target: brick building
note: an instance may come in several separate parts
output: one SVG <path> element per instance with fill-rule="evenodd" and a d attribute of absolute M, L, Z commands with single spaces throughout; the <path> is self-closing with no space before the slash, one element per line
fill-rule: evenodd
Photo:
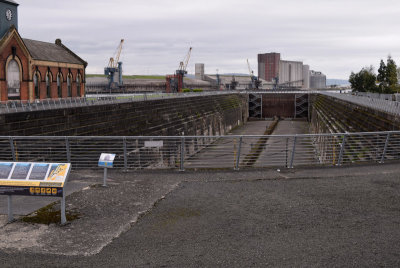
<path fill-rule="evenodd" d="M 18 32 L 18 18 L 17 9 L 18 5 L 15 1 L 0 0 L 0 36 L 2 36 L 0 43 L 0 101 L 17 100 L 34 101 L 40 99 L 71 98 L 85 96 L 85 71 L 87 63 L 61 43 L 61 39 L 57 39 L 55 43 L 50 43 L 21 38 Z"/>
<path fill-rule="evenodd" d="M 309 66 L 302 63 L 304 62 L 296 61 L 292 61 L 282 60 L 280 53 L 272 53 L 258 54 L 258 74 L 259 78 L 268 81 L 266 82 L 276 83 L 280 87 L 301 88 L 308 89 L 310 82 Z"/>

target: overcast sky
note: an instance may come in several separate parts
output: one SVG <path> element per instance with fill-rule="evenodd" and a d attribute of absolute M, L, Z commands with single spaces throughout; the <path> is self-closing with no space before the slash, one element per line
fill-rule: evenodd
<path fill-rule="evenodd" d="M 378 69 L 380 59 L 385 59 L 390 53 L 395 61 L 400 65 L 400 1 L 396 0 L 258 0 L 111 0 L 70 0 L 66 1 L 44 0 L 16 0 L 19 4 L 19 32 L 23 37 L 42 41 L 53 42 L 57 38 L 61 38 L 64 44 L 88 62 L 87 73 L 102 73 L 110 57 L 114 54 L 121 39 L 126 39 L 121 58 L 124 63 L 124 74 L 173 74 L 191 46 L 193 50 L 188 69 L 189 73 L 194 73 L 194 63 L 205 63 L 206 73 L 228 73 L 233 72 L 248 73 L 246 59 L 248 59 L 257 74 L 257 53 L 280 52 L 284 60 L 298 60 L 310 65 L 312 69 L 325 73 L 329 78 L 348 79 L 350 71 L 358 71 L 364 66 L 374 65 Z"/>

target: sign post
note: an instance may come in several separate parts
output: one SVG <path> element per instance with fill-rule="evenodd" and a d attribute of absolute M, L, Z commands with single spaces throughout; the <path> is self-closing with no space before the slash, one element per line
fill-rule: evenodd
<path fill-rule="evenodd" d="M 25 163 L 19 162 L 0 162 L 0 195 L 8 195 L 8 221 L 11 222 L 14 220 L 13 214 L 12 195 L 49 197 L 61 197 L 61 224 L 66 224 L 65 205 L 65 198 L 64 187 L 67 181 L 71 168 L 71 163 L 37 163 L 29 162 Z"/>
<path fill-rule="evenodd" d="M 107 187 L 107 169 L 109 168 L 113 168 L 113 163 L 116 156 L 116 154 L 112 154 L 102 153 L 99 159 L 98 166 L 104 168 L 103 185 L 101 186 L 106 187 Z"/>

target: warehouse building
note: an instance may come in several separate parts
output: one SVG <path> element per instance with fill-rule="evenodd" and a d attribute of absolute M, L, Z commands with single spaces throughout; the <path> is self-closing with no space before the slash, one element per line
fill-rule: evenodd
<path fill-rule="evenodd" d="M 259 78 L 268 81 L 266 82 L 274 83 L 281 87 L 298 88 L 308 89 L 311 88 L 311 74 L 309 65 L 304 65 L 303 62 L 297 61 L 292 61 L 282 60 L 280 53 L 272 53 L 258 54 L 258 74 Z M 322 81 L 318 80 L 319 84 L 317 85 L 322 85 Z M 316 77 L 313 81 L 317 81 Z M 325 79 L 326 82 L 326 76 Z"/>
<path fill-rule="evenodd" d="M 279 84 L 283 86 L 290 87 L 300 88 L 303 87 L 303 64 L 302 62 L 292 61 L 287 61 L 281 60 L 279 66 Z"/>
<path fill-rule="evenodd" d="M 310 89 L 321 89 L 326 88 L 326 77 L 322 72 L 318 72 L 311 70 L 310 73 Z"/>
<path fill-rule="evenodd" d="M 9 0 L 0 0 L 0 80 L 0 100 L 3 101 L 13 100 L 32 101 L 43 99 L 68 98 L 85 96 L 85 71 L 87 63 L 65 46 L 64 46 L 59 38 L 55 43 L 50 43 L 27 39 L 22 38 L 18 32 L 18 5 L 15 1 Z"/>

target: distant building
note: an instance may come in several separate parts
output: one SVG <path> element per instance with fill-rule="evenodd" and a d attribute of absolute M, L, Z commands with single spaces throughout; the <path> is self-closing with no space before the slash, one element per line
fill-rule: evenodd
<path fill-rule="evenodd" d="M 292 61 L 282 60 L 280 53 L 272 53 L 258 54 L 258 72 L 259 78 L 265 80 L 270 83 L 276 83 L 282 87 L 290 87 L 307 89 L 312 88 L 312 80 L 314 84 L 318 82 L 318 86 L 323 84 L 322 78 L 314 73 L 310 72 L 310 65 L 304 65 L 303 62 L 297 61 Z M 326 82 L 326 76 L 325 79 Z"/>
<path fill-rule="evenodd" d="M 303 87 L 303 64 L 302 62 L 294 61 L 286 61 L 282 60 L 280 61 L 279 70 L 279 84 L 283 86 L 301 88 Z"/>
<path fill-rule="evenodd" d="M 310 88 L 313 89 L 317 89 L 326 88 L 326 74 L 325 76 L 322 72 L 318 72 L 311 70 L 310 73 Z"/>
<path fill-rule="evenodd" d="M 310 66 L 308 65 L 303 65 L 303 88 L 305 89 L 309 89 L 310 87 Z"/>
<path fill-rule="evenodd" d="M 81 97 L 85 95 L 85 71 L 87 63 L 61 43 L 61 39 L 57 39 L 55 43 L 50 43 L 21 38 L 18 32 L 18 5 L 15 1 L 0 0 L 0 71 L 0 101 L 15 100 L 33 101 L 37 99 L 53 99 L 58 98 Z"/>
<path fill-rule="evenodd" d="M 275 79 L 279 77 L 280 54 L 281 53 L 266 53 L 264 54 L 259 54 L 258 57 L 258 74 L 259 78 L 267 81 L 268 82 L 273 82 L 274 80 Z"/>
<path fill-rule="evenodd" d="M 203 63 L 196 63 L 195 66 L 195 78 L 199 80 L 204 80 L 205 78 L 205 68 Z"/>

